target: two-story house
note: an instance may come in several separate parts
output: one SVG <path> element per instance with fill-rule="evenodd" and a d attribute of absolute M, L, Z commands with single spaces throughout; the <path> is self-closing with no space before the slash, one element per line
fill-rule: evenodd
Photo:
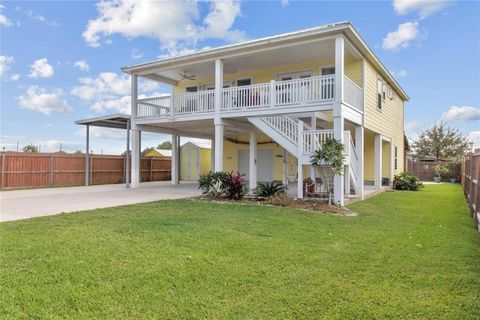
<path fill-rule="evenodd" d="M 379 189 L 392 183 L 393 175 L 403 170 L 404 153 L 404 103 L 410 99 L 349 22 L 342 22 L 244 42 L 177 56 L 123 68 L 122 71 L 131 75 L 132 111 L 132 187 L 139 186 L 139 139 L 141 131 L 146 131 L 172 134 L 172 184 L 179 183 L 179 141 L 181 136 L 208 139 L 212 140 L 212 169 L 216 171 L 239 171 L 246 174 L 250 189 L 255 189 L 258 181 L 282 180 L 286 182 L 288 177 L 297 176 L 297 197 L 303 198 L 303 178 L 317 175 L 309 160 L 314 150 L 321 147 L 326 138 L 333 137 L 344 144 L 346 158 L 344 175 L 334 177 L 334 202 L 343 206 L 345 196 L 351 193 L 363 198 L 365 185 Z M 138 100 L 138 77 L 172 85 L 171 95 Z"/>

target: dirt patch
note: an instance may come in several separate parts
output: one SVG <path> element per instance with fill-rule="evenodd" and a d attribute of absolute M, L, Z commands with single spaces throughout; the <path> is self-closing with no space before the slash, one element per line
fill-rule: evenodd
<path fill-rule="evenodd" d="M 268 198 L 245 197 L 241 200 L 230 200 L 223 197 L 216 197 L 203 195 L 198 197 L 192 198 L 193 199 L 201 201 L 209 201 L 219 203 L 260 205 L 269 206 L 274 206 L 292 208 L 309 211 L 313 211 L 321 213 L 332 214 L 346 216 L 358 216 L 358 214 L 348 209 L 333 205 L 329 205 L 317 199 L 294 199 L 283 196 Z"/>

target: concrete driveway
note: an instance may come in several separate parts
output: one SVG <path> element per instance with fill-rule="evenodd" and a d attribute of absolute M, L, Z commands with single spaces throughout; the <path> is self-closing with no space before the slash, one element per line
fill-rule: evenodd
<path fill-rule="evenodd" d="M 127 189 L 123 184 L 82 187 L 52 188 L 10 191 L 0 192 L 0 221 L 10 221 L 58 214 L 64 212 L 70 212 L 132 204 L 167 199 L 173 199 L 186 198 L 201 195 L 197 188 L 197 183 L 183 183 L 179 185 L 172 186 L 169 181 L 156 182 L 142 183 L 138 189 Z"/>

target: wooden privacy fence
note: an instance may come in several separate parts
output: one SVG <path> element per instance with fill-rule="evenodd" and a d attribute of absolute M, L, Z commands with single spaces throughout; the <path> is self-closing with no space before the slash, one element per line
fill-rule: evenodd
<path fill-rule="evenodd" d="M 440 164 L 444 165 L 448 165 L 448 162 L 416 162 L 408 161 L 407 171 L 411 173 L 423 181 L 433 181 L 435 174 L 433 168 L 436 165 Z M 458 163 L 452 173 L 442 178 L 445 180 L 448 180 L 452 178 L 456 178 L 459 182 L 461 173 L 461 165 L 462 164 Z"/>
<path fill-rule="evenodd" d="M 480 152 L 478 152 L 466 158 L 462 164 L 462 182 L 466 199 L 467 199 L 472 216 L 473 216 L 476 228 L 480 231 L 480 186 L 479 182 L 480 178 Z"/>
<path fill-rule="evenodd" d="M 5 152 L 0 152 L 1 157 L 0 170 L 0 189 L 26 188 L 52 186 L 66 186 L 85 185 L 85 154 L 42 153 Z M 126 157 L 113 155 L 90 155 L 89 177 L 91 185 L 124 183 L 125 179 Z M 171 161 L 169 157 L 141 157 L 141 181 L 162 181 L 171 179 Z"/>

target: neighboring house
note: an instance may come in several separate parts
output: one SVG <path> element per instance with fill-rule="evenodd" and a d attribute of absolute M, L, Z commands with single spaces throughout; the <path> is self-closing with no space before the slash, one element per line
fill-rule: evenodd
<path fill-rule="evenodd" d="M 147 157 L 158 157 L 165 158 L 170 156 L 166 156 L 159 151 L 161 150 L 151 149 L 144 155 Z"/>
<path fill-rule="evenodd" d="M 365 184 L 381 188 L 382 182 L 391 184 L 393 175 L 404 169 L 404 104 L 409 98 L 385 67 L 381 63 L 349 22 L 343 22 L 167 58 L 121 69 L 132 78 L 132 187 L 139 186 L 139 163 L 138 154 L 140 130 L 172 134 L 172 183 L 179 183 L 179 136 L 208 139 L 212 140 L 213 168 L 217 171 L 244 171 L 251 190 L 262 180 L 287 180 L 287 175 L 294 175 L 290 167 L 293 159 L 297 177 L 315 177 L 315 169 L 310 166 L 311 152 L 321 147 L 326 138 L 333 137 L 345 144 L 345 174 L 334 179 L 334 202 L 343 206 L 346 194 L 353 193 L 363 198 Z M 172 95 L 138 100 L 138 77 L 172 85 Z M 303 198 L 302 179 L 297 179 L 297 197 Z"/>
<path fill-rule="evenodd" d="M 171 157 L 172 153 L 172 151 L 171 150 L 163 149 L 155 149 L 158 153 L 165 157 Z"/>
<path fill-rule="evenodd" d="M 196 181 L 200 174 L 205 174 L 214 169 L 211 164 L 211 146 L 193 142 L 187 142 L 180 147 L 180 179 L 190 181 Z"/>

